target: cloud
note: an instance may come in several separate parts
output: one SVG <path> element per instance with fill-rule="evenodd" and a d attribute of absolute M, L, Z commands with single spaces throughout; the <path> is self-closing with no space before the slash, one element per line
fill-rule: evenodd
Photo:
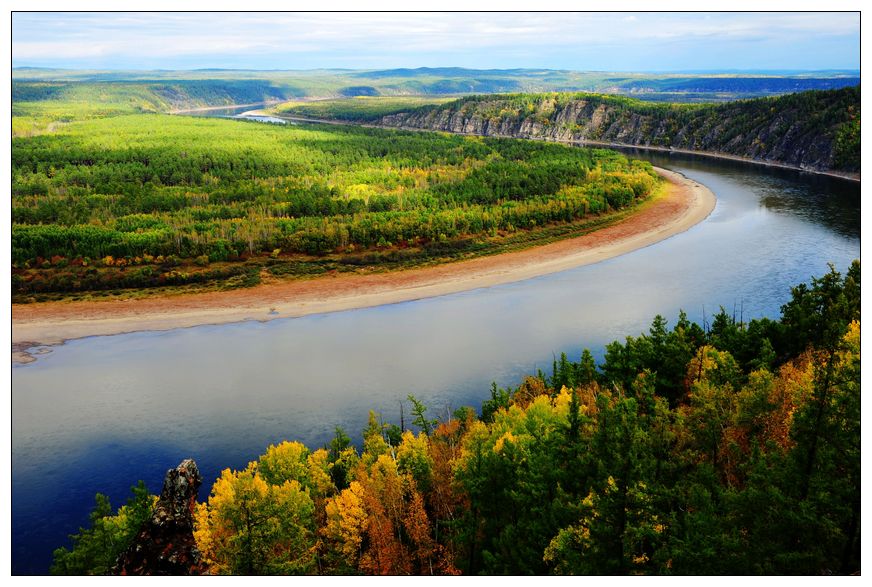
<path fill-rule="evenodd" d="M 14 65 L 55 63 L 62 65 L 79 61 L 104 62 L 107 68 L 141 60 L 164 60 L 169 68 L 176 61 L 198 59 L 204 66 L 221 67 L 221 61 L 231 54 L 236 62 L 249 56 L 253 68 L 264 58 L 279 60 L 297 56 L 334 65 L 343 54 L 360 68 L 362 55 L 373 56 L 369 67 L 382 67 L 378 60 L 423 54 L 450 60 L 463 53 L 476 53 L 482 67 L 494 66 L 505 55 L 581 54 L 605 50 L 655 52 L 669 45 L 692 46 L 700 62 L 729 46 L 744 43 L 754 44 L 779 43 L 795 47 L 796 67 L 802 67 L 803 53 L 822 39 L 856 39 L 856 54 L 844 55 L 843 63 L 859 64 L 859 13 L 459 13 L 16 13 L 12 20 L 12 53 Z"/>

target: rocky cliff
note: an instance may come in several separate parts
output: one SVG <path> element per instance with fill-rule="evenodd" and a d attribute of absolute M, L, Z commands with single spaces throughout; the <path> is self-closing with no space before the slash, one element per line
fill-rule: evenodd
<path fill-rule="evenodd" d="M 130 546 L 119 558 L 112 574 L 121 575 L 199 575 L 207 573 L 202 561 L 193 536 L 193 512 L 202 478 L 194 461 L 189 459 L 184 461 L 175 469 L 169 470 L 165 477 L 162 492 L 150 519 L 145 523 Z"/>
<path fill-rule="evenodd" d="M 778 163 L 816 171 L 859 172 L 859 138 L 860 90 L 858 86 L 832 91 L 812 91 L 778 97 L 739 101 L 722 104 L 656 104 L 621 97 L 590 94 L 527 94 L 475 96 L 440 105 L 384 116 L 377 123 L 383 126 L 435 130 L 479 135 L 659 147 L 741 157 L 764 162 Z"/>

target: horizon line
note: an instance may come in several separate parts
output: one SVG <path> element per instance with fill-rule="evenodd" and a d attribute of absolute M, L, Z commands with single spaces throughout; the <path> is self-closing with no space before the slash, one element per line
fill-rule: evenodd
<path fill-rule="evenodd" d="M 269 68 L 262 69 L 254 68 L 225 67 L 171 68 L 82 68 L 40 65 L 13 65 L 11 69 L 27 69 L 84 72 L 190 72 L 217 71 L 266 72 L 353 71 L 443 70 L 448 69 L 476 72 L 537 71 L 586 73 L 715 73 L 790 72 L 847 72 L 860 74 L 861 69 L 848 67 L 842 68 L 835 67 L 822 69 L 818 68 L 809 69 L 784 67 L 780 68 L 700 68 L 675 70 L 629 69 L 624 70 L 610 69 L 576 69 L 541 67 L 476 68 L 449 65 L 439 66 L 398 67 L 376 68 L 316 67 L 299 69 Z"/>

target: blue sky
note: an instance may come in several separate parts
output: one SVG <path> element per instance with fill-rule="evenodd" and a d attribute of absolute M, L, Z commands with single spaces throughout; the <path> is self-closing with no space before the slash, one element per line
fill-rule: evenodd
<path fill-rule="evenodd" d="M 860 69 L 860 13 L 119 13 L 16 13 L 12 15 L 12 66 L 30 66 L 97 69 L 178 69 L 213 68 L 279 69 L 351 68 L 368 69 L 403 67 L 538 68 L 610 71 L 766 70 Z"/>

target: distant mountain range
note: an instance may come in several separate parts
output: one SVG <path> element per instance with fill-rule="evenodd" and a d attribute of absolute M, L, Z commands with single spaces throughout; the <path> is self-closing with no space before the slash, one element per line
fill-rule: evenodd
<path fill-rule="evenodd" d="M 652 101 L 701 102 L 774 95 L 810 90 L 827 90 L 859 85 L 860 77 L 858 71 L 773 72 L 636 73 L 587 72 L 541 69 L 493 69 L 481 70 L 453 67 L 374 70 L 343 70 L 268 71 L 223 69 L 204 69 L 185 71 L 82 71 L 44 68 L 13 67 L 13 85 L 28 82 L 148 82 L 153 83 L 209 81 L 212 88 L 218 82 L 261 82 L 259 87 L 270 87 L 264 99 L 331 97 L 482 94 L 515 92 L 582 91 L 633 96 Z"/>

